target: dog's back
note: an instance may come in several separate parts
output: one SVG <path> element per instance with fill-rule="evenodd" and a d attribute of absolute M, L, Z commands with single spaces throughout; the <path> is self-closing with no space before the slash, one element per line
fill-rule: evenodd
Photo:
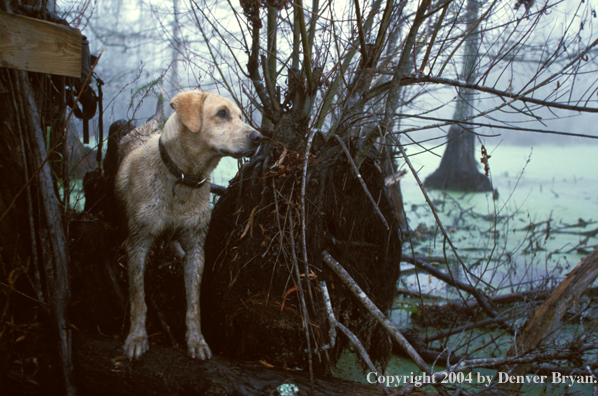
<path fill-rule="evenodd" d="M 152 117 L 149 121 L 131 131 L 122 138 L 119 145 L 119 156 L 121 160 L 125 158 L 136 149 L 144 145 L 146 142 L 152 135 L 161 131 L 161 124 L 158 119 Z"/>
<path fill-rule="evenodd" d="M 137 148 L 143 146 L 148 139 L 154 134 L 160 132 L 165 120 L 164 113 L 164 104 L 163 91 L 161 90 L 159 95 L 155 114 L 149 118 L 147 122 L 131 131 L 122 137 L 119 144 L 119 157 L 121 160 Z"/>

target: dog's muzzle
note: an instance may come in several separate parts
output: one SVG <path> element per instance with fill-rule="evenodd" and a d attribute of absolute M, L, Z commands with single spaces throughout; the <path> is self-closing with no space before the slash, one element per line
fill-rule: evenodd
<path fill-rule="evenodd" d="M 224 156 L 230 156 L 237 159 L 245 157 L 250 157 L 254 155 L 257 151 L 264 136 L 259 132 L 255 130 L 251 130 L 247 135 L 246 146 L 247 149 L 242 151 L 237 151 L 235 152 L 223 149 L 218 149 L 219 153 Z"/>
<path fill-rule="evenodd" d="M 249 136 L 251 140 L 254 144 L 259 145 L 262 140 L 263 140 L 264 136 L 259 132 L 255 130 L 254 130 L 250 132 L 250 136 Z"/>
<path fill-rule="evenodd" d="M 250 149 L 242 152 L 232 153 L 230 155 L 235 158 L 250 157 L 254 155 L 257 151 L 260 145 L 260 144 L 264 137 L 261 133 L 253 129 L 249 134 L 249 142 L 248 146 L 251 147 Z"/>

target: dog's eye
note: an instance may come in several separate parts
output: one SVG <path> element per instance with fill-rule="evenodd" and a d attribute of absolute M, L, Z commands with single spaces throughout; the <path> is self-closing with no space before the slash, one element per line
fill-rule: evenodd
<path fill-rule="evenodd" d="M 217 112 L 217 116 L 221 118 L 226 118 L 227 116 L 227 111 L 224 109 L 222 109 Z"/>

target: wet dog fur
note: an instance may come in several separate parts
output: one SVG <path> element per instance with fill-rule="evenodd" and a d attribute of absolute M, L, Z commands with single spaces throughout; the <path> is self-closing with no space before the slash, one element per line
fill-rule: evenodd
<path fill-rule="evenodd" d="M 166 233 L 171 233 L 184 250 L 184 276 L 187 306 L 186 313 L 186 338 L 189 356 L 193 358 L 211 359 L 211 352 L 201 332 L 199 295 L 204 263 L 204 244 L 210 219 L 210 175 L 223 156 L 239 157 L 252 155 L 259 145 L 262 135 L 243 121 L 240 109 L 231 101 L 216 94 L 198 91 L 178 93 L 171 101 L 171 106 L 175 111 L 166 122 L 161 132 L 157 130 L 158 122 L 155 118 L 122 138 L 119 149 L 122 160 L 116 179 L 116 193 L 126 210 L 128 225 L 128 236 L 126 242 L 130 296 L 130 311 L 131 327 L 124 345 L 125 353 L 129 359 L 138 359 L 149 347 L 146 326 L 147 307 L 145 302 L 144 275 L 148 253 L 157 238 Z M 159 140 L 176 166 L 187 175 L 207 179 L 199 188 L 176 182 L 178 178 L 171 172 L 160 155 Z"/>

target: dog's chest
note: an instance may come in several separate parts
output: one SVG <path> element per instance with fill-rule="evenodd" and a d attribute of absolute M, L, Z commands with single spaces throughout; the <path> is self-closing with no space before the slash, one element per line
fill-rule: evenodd
<path fill-rule="evenodd" d="M 169 226 L 173 228 L 200 229 L 208 227 L 211 213 L 209 207 L 209 190 L 206 192 L 202 189 L 194 189 L 184 186 L 177 186 L 175 193 L 171 200 L 169 218 L 170 219 Z"/>

